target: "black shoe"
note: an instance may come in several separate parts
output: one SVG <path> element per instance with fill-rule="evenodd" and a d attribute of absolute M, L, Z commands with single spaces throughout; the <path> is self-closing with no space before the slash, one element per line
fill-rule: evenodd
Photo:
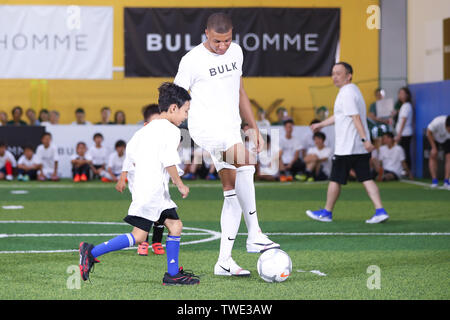
<path fill-rule="evenodd" d="M 200 281 L 198 276 L 197 276 L 193 273 L 188 271 L 184 271 L 182 267 L 180 267 L 179 270 L 178 274 L 172 276 L 168 273 L 166 272 L 163 279 L 163 285 L 194 285 L 199 284 Z"/>
<path fill-rule="evenodd" d="M 100 261 L 93 257 L 91 253 L 91 249 L 92 250 L 94 246 L 91 244 L 85 242 L 81 242 L 79 246 L 80 261 L 79 264 L 81 276 L 81 278 L 85 281 L 89 279 L 89 275 L 92 270 L 95 263 L 99 263 Z"/>

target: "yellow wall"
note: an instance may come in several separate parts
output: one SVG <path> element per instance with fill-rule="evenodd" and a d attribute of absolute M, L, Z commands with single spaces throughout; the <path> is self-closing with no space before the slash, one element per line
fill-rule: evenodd
<path fill-rule="evenodd" d="M 369 5 L 378 4 L 378 0 L 279 0 L 258 1 L 254 0 L 223 0 L 214 2 L 198 0 L 185 1 L 167 0 L 115 0 L 29 0 L 25 1 L 17 0 L 12 1 L 4 0 L 1 4 L 56 5 L 93 5 L 114 7 L 114 47 L 113 62 L 115 67 L 124 67 L 123 7 L 152 7 L 228 7 L 232 6 L 239 7 L 341 7 L 341 46 L 340 59 L 352 64 L 354 68 L 354 82 L 363 84 L 361 88 L 367 104 L 372 101 L 373 91 L 378 85 L 378 30 L 368 30 L 366 23 L 368 16 L 366 10 Z M 74 110 L 80 106 L 85 108 L 88 120 L 94 122 L 99 121 L 101 106 L 109 105 L 113 111 L 124 110 L 127 116 L 127 123 L 135 123 L 141 119 L 140 109 L 143 105 L 157 101 L 157 88 L 160 82 L 173 79 L 161 78 L 125 79 L 123 72 L 114 72 L 114 80 L 54 80 L 42 81 L 22 80 L 0 80 L 0 109 L 9 113 L 13 106 L 20 105 L 25 109 L 31 107 L 38 111 L 42 107 L 59 110 L 61 114 L 61 123 L 69 123 L 74 120 Z M 332 85 L 331 79 L 327 77 L 319 78 L 245 78 L 244 84 L 249 96 L 266 109 L 277 98 L 284 99 L 283 105 L 291 112 L 297 125 L 307 124 L 314 117 L 313 102 L 320 105 L 325 104 L 332 109 L 332 102 L 337 91 Z M 273 114 L 270 119 L 276 119 Z"/>

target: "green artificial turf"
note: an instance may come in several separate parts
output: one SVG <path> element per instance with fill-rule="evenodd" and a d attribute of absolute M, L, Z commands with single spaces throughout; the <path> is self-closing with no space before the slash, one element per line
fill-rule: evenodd
<path fill-rule="evenodd" d="M 292 275 L 285 282 L 272 284 L 264 282 L 257 274 L 256 265 L 259 254 L 248 254 L 245 249 L 246 229 L 243 219 L 233 252 L 233 258 L 252 273 L 247 279 L 213 276 L 213 268 L 218 256 L 219 240 L 189 244 L 198 240 L 211 239 L 220 232 L 220 214 L 223 198 L 219 182 L 194 181 L 190 183 L 190 193 L 187 199 L 181 199 L 175 188 L 171 189 L 172 197 L 179 207 L 178 212 L 185 227 L 179 259 L 184 268 L 192 270 L 201 276 L 201 284 L 194 287 L 162 287 L 162 278 L 166 268 L 166 256 L 138 256 L 135 249 L 110 253 L 100 257 L 101 263 L 96 265 L 89 284 L 79 280 L 77 247 L 81 240 L 96 244 L 132 229 L 121 221 L 127 212 L 131 197 L 127 190 L 123 195 L 116 192 L 113 185 L 96 182 L 74 184 L 68 180 L 56 183 L 20 182 L 0 182 L 0 221 L 10 221 L 0 225 L 0 299 L 167 299 L 171 300 L 238 299 L 266 300 L 273 299 L 450 299 L 450 192 L 446 190 L 432 190 L 426 187 L 399 182 L 379 184 L 382 200 L 391 218 L 384 224 L 369 225 L 364 222 L 375 212 L 361 184 L 351 183 L 344 187 L 333 214 L 333 223 L 314 222 L 304 214 L 307 209 L 315 210 L 324 205 L 327 184 L 277 183 L 256 183 L 257 207 L 261 228 L 289 254 L 293 263 Z M 379 289 L 370 289 L 374 279 L 370 267 L 375 265 L 379 273 Z M 24 209 L 8 210 L 1 207 L 20 204 Z M 115 222 L 115 224 L 84 224 L 84 222 Z M 44 234 L 64 234 L 64 236 L 41 236 Z M 12 194 L 18 190 L 28 191 L 24 194 Z M 11 223 L 11 221 L 29 221 L 26 223 Z M 35 223 L 48 220 L 53 223 Z"/>

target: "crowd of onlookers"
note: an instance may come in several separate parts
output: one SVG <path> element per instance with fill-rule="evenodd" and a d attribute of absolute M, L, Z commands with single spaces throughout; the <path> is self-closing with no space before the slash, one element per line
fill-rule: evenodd
<path fill-rule="evenodd" d="M 327 145 L 326 133 L 308 130 L 300 137 L 293 134 L 294 122 L 285 108 L 278 108 L 277 113 L 277 122 L 270 123 L 265 117 L 265 111 L 261 109 L 257 112 L 257 124 L 261 132 L 269 133 L 272 126 L 280 125 L 284 128 L 277 144 L 273 142 L 269 134 L 263 135 L 266 145 L 262 152 L 257 155 L 256 180 L 288 182 L 293 181 L 315 181 L 328 180 L 331 171 L 333 152 L 332 146 Z M 370 105 L 367 118 L 372 141 L 376 148 L 372 153 L 371 164 L 374 179 L 381 181 L 397 180 L 401 178 L 413 178 L 411 171 L 411 142 L 413 134 L 413 110 L 411 93 L 406 86 L 398 90 L 398 101 L 387 115 L 384 90 L 378 88 L 375 92 L 375 102 Z M 15 172 L 18 180 L 59 180 L 58 169 L 58 156 L 56 147 L 51 144 L 51 134 L 46 132 L 42 137 L 41 144 L 35 150 L 30 146 L 25 146 L 23 155 L 16 161 L 13 155 L 7 150 L 5 142 L 0 142 L 0 179 L 12 180 Z M 110 151 L 102 145 L 103 137 L 99 132 L 93 136 L 93 144 L 88 147 L 85 142 L 79 142 L 76 146 L 76 151 L 71 160 L 74 182 L 84 181 L 97 178 L 103 181 L 116 181 L 122 170 L 122 164 L 125 158 L 126 142 L 121 140 L 116 142 L 114 153 Z M 187 150 L 180 147 L 180 156 L 184 172 L 183 179 L 190 180 L 199 179 L 216 180 L 218 176 L 213 161 L 206 151 L 193 144 Z M 437 154 L 439 148 L 444 149 L 446 160 L 446 181 L 450 168 L 450 156 L 449 143 L 450 127 L 449 116 L 444 115 L 435 119 L 428 127 L 427 136 L 431 146 L 429 166 L 434 185 L 437 185 Z M 43 125 L 59 123 L 59 112 L 42 109 L 37 116 L 33 109 L 28 109 L 25 113 L 28 123 L 22 120 L 23 111 L 20 106 L 12 109 L 12 118 L 9 122 L 5 112 L 0 112 L 0 125 Z M 111 109 L 106 106 L 101 109 L 101 120 L 95 124 L 126 124 L 125 112 L 117 111 L 111 121 Z M 93 124 L 85 119 L 85 111 L 81 108 L 77 108 L 73 125 Z M 250 143 L 245 135 L 249 125 L 243 124 L 242 128 L 246 145 L 250 149 Z M 314 118 L 310 125 L 320 121 Z"/>

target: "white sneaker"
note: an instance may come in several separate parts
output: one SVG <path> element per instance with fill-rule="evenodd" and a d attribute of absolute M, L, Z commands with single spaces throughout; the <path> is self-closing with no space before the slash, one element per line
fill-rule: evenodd
<path fill-rule="evenodd" d="M 438 186 L 438 184 L 437 183 L 433 183 L 429 186 L 432 188 L 437 188 Z"/>
<path fill-rule="evenodd" d="M 214 273 L 215 275 L 226 276 L 248 276 L 250 275 L 250 271 L 244 269 L 237 265 L 237 263 L 230 257 L 228 260 L 224 261 L 218 261 L 215 266 L 214 269 Z"/>
<path fill-rule="evenodd" d="M 447 190 L 450 190 L 450 184 L 444 183 L 443 188 Z"/>
<path fill-rule="evenodd" d="M 7 175 L 6 178 L 7 181 L 12 181 L 13 180 L 13 176 L 11 175 Z"/>
<path fill-rule="evenodd" d="M 365 222 L 369 224 L 374 224 L 383 222 L 389 219 L 389 216 L 387 214 L 383 213 L 379 214 L 376 214 L 374 215 L 369 219 L 365 221 Z"/>
<path fill-rule="evenodd" d="M 279 244 L 272 241 L 265 235 L 260 231 L 259 231 L 257 236 L 253 238 L 252 239 L 248 238 L 246 244 L 247 252 L 250 253 L 261 253 L 269 249 L 276 248 L 280 248 Z"/>

